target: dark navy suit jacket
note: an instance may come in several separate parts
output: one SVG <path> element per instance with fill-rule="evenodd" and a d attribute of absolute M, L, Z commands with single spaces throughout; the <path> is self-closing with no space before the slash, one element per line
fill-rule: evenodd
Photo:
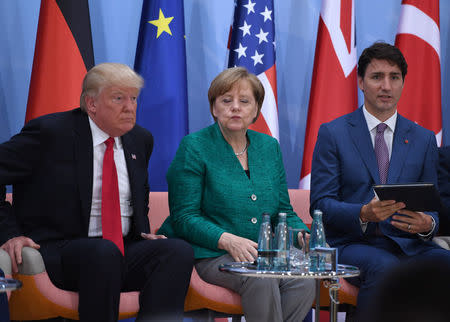
<path fill-rule="evenodd" d="M 87 114 L 78 108 L 70 111 L 46 115 L 33 120 L 26 124 L 21 132 L 0 146 L 0 185 L 13 184 L 13 214 L 7 218 L 1 218 L 2 224 L 0 231 L 0 245 L 12 237 L 23 235 L 31 238 L 38 243 L 43 241 L 87 237 L 92 197 L 93 167 L 93 148 L 92 137 Z M 133 213 L 133 221 L 130 233 L 130 238 L 139 238 L 140 232 L 150 233 L 148 218 L 148 164 L 153 146 L 153 137 L 148 131 L 137 125 L 132 130 L 122 136 L 122 140 L 131 189 Z"/>
<path fill-rule="evenodd" d="M 376 157 L 368 128 L 361 107 L 355 111 L 328 123 L 323 124 L 320 128 L 313 156 L 311 179 L 311 209 L 321 209 L 324 213 L 323 217 L 327 241 L 331 246 L 338 247 L 353 243 L 363 243 L 375 237 L 376 223 L 369 223 L 366 232 L 362 231 L 359 219 L 360 209 L 374 197 L 372 186 L 380 183 Z M 437 184 L 437 164 L 438 156 L 435 136 L 432 132 L 421 127 L 398 114 L 393 141 L 392 152 L 388 174 L 387 183 L 398 183 L 429 182 Z M 426 243 L 415 234 L 411 234 L 401 231 L 390 224 L 391 218 L 379 223 L 380 230 L 383 234 L 397 243 L 406 254 L 413 255 L 421 251 Z M 428 213 L 433 216 L 438 227 L 439 221 L 436 213 Z"/>

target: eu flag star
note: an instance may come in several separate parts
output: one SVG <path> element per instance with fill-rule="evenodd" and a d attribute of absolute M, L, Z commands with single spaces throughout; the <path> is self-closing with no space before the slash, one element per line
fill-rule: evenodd
<path fill-rule="evenodd" d="M 156 26 L 157 26 L 157 34 L 156 38 L 160 38 L 159 37 L 163 32 L 167 32 L 168 34 L 172 35 L 171 31 L 169 27 L 170 22 L 172 21 L 174 17 L 165 17 L 161 9 L 159 11 L 159 17 L 157 20 L 147 21 L 150 23 Z"/>

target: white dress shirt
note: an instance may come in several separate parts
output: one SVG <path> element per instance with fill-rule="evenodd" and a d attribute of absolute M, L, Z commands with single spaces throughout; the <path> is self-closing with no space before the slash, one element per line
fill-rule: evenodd
<path fill-rule="evenodd" d="M 93 178 L 92 201 L 90 216 L 88 236 L 93 237 L 102 236 L 101 211 L 102 187 L 102 181 L 103 159 L 106 148 L 105 142 L 110 136 L 103 131 L 89 118 L 89 121 L 92 134 L 93 148 Z M 122 143 L 120 137 L 114 137 L 115 142 L 113 147 L 114 153 L 114 159 L 118 177 L 119 197 L 120 201 L 121 219 L 123 236 L 126 236 L 130 230 L 131 218 L 133 211 L 131 204 L 131 193 L 127 168 Z"/>

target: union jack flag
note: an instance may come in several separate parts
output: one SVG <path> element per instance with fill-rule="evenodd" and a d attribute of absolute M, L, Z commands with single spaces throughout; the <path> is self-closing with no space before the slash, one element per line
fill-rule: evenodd
<path fill-rule="evenodd" d="M 257 131 L 279 138 L 278 122 L 277 99 L 276 71 L 275 62 L 275 40 L 274 11 L 273 0 L 236 0 L 233 24 L 231 31 L 229 47 L 229 67 L 242 66 L 246 68 L 258 77 L 264 86 L 265 90 L 265 98 L 259 118 L 250 128 Z"/>

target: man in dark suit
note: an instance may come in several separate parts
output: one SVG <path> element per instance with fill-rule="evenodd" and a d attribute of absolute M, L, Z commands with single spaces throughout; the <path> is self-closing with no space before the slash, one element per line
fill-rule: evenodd
<path fill-rule="evenodd" d="M 58 287 L 79 292 L 79 313 L 81 321 L 117 321 L 120 291 L 140 290 L 140 309 L 137 321 L 182 320 L 184 299 L 189 284 L 193 261 L 193 250 L 184 241 L 151 234 L 147 215 L 149 191 L 147 169 L 153 146 L 153 137 L 148 131 L 135 124 L 138 94 L 143 85 L 143 79 L 127 66 L 121 64 L 107 63 L 95 66 L 86 74 L 83 84 L 79 108 L 67 112 L 51 114 L 33 120 L 24 126 L 21 132 L 0 146 L 0 184 L 13 184 L 13 214 L 5 219 L 6 225 L 0 231 L 2 246 L 11 256 L 14 272 L 21 261 L 21 249 L 25 246 L 36 248 L 41 252 L 50 278 Z"/>
<path fill-rule="evenodd" d="M 313 155 L 311 181 L 311 209 L 321 209 L 324 214 L 323 218 L 328 243 L 333 247 L 337 247 L 341 263 L 358 266 L 362 272 L 358 279 L 350 281 L 360 287 L 358 298 L 358 311 L 369 302 L 374 286 L 388 268 L 401 260 L 430 257 L 441 257 L 450 263 L 450 253 L 431 242 L 439 224 L 437 213 L 414 212 L 405 209 L 405 203 L 393 201 L 380 201 L 375 198 L 372 188 L 373 184 L 388 183 L 431 182 L 437 185 L 437 149 L 435 137 L 433 133 L 406 119 L 397 113 L 397 103 L 401 95 L 407 70 L 407 64 L 401 52 L 395 47 L 385 43 L 376 43 L 363 51 L 358 63 L 358 84 L 364 95 L 364 105 L 355 111 L 321 126 Z"/>

